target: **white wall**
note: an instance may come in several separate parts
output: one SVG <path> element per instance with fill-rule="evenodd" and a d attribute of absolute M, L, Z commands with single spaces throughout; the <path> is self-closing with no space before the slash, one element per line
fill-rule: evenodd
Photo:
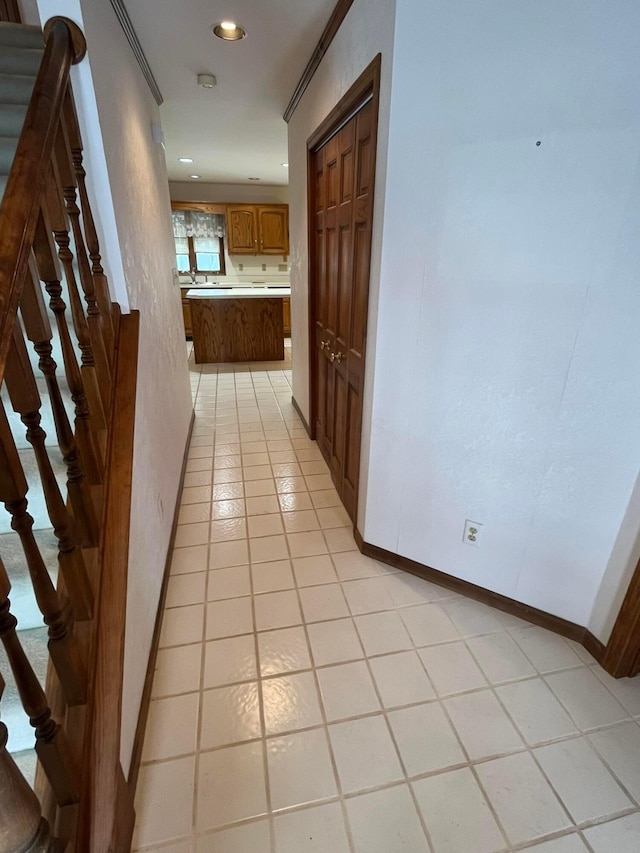
<path fill-rule="evenodd" d="M 43 21 L 53 14 L 64 14 L 80 23 L 88 42 L 88 56 L 74 77 L 74 89 L 84 124 L 85 159 L 89 176 L 98 171 L 101 180 L 99 200 L 93 210 L 100 212 L 101 246 L 106 260 L 117 259 L 120 282 L 110 279 L 118 300 L 141 312 L 140 348 L 134 456 L 131 538 L 130 542 L 121 757 L 125 773 L 128 769 L 155 620 L 192 405 L 188 380 L 179 291 L 174 287 L 171 272 L 174 262 L 168 184 L 163 149 L 151 141 L 151 123 L 159 121 L 158 110 L 109 3 L 83 2 L 80 10 L 77 0 L 38 0 Z M 102 227 L 110 219 L 114 228 Z M 106 167 L 106 174 L 100 175 L 100 166 Z"/>
<path fill-rule="evenodd" d="M 289 186 L 274 185 L 220 184 L 197 181 L 189 182 L 169 182 L 170 198 L 175 201 L 190 201 L 228 203 L 273 204 L 287 204 L 289 200 Z"/>
<path fill-rule="evenodd" d="M 633 509 L 625 516 L 640 467 L 640 358 L 638 270 L 640 266 L 640 106 L 637 8 L 624 0 L 496 1 L 480 4 L 471 0 L 397 0 L 390 122 L 383 90 L 376 189 L 359 528 L 368 542 L 589 627 L 605 641 L 634 558 L 639 516 Z M 364 0 L 356 2 L 290 123 L 294 393 L 306 416 L 308 412 L 305 140 L 383 42 L 391 11 Z M 480 548 L 462 544 L 465 518 L 484 523 Z"/>
<path fill-rule="evenodd" d="M 640 20 L 636 6 L 622 0 L 500 1 L 478 4 L 470 0 L 398 0 L 373 411 L 363 532 L 364 540 L 587 626 L 640 466 L 640 361 L 639 216 L 640 89 L 635 85 L 640 67 L 636 35 Z M 465 518 L 484 523 L 481 548 L 461 542 Z"/>

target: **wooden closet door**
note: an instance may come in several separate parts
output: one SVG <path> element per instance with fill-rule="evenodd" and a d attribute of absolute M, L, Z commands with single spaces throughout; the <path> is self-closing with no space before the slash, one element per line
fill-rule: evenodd
<path fill-rule="evenodd" d="M 351 516 L 355 515 L 359 468 L 361 417 L 371 234 L 373 168 L 372 145 L 372 106 L 370 102 L 315 154 L 315 298 L 316 438 L 330 467 L 334 482 Z"/>
<path fill-rule="evenodd" d="M 370 101 L 356 116 L 353 201 L 350 306 L 344 410 L 344 422 L 345 442 L 342 466 L 340 493 L 347 510 L 355 522 L 361 449 L 362 411 L 365 371 L 365 356 L 369 289 L 375 159 L 374 108 Z"/>

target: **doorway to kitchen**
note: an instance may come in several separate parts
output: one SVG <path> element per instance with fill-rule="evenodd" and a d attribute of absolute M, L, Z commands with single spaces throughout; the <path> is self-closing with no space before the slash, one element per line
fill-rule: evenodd
<path fill-rule="evenodd" d="M 367 323 L 380 70 L 380 59 L 378 55 L 308 141 L 310 374 L 311 382 L 311 430 L 329 466 L 334 483 L 351 518 L 355 523 L 358 497 Z"/>

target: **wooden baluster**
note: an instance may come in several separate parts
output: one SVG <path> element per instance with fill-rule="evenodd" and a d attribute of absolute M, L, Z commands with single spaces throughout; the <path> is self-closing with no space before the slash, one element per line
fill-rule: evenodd
<path fill-rule="evenodd" d="M 106 322 L 98 306 L 94 285 L 80 222 L 80 213 L 76 199 L 76 180 L 69 147 L 64 127 L 60 124 L 55 145 L 55 160 L 59 175 L 67 214 L 71 224 L 81 285 L 83 290 L 87 307 L 87 320 L 104 409 L 108 412 L 111 398 L 111 372 L 107 353 L 105 328 Z"/>
<path fill-rule="evenodd" d="M 4 853 L 52 853 L 63 850 L 51 839 L 49 824 L 41 815 L 40 803 L 7 750 L 8 732 L 6 725 L 0 721 L 0 850 Z M 0 688 L 3 680 L 0 675 Z"/>
<path fill-rule="evenodd" d="M 16 325 L 5 371 L 5 381 L 13 409 L 18 413 L 27 428 L 26 437 L 33 448 L 39 472 L 49 517 L 52 523 L 59 547 L 58 558 L 75 616 L 80 620 L 92 618 L 93 596 L 82 552 L 75 541 L 74 526 L 60 491 L 45 444 L 46 434 L 41 426 L 41 401 L 20 328 Z"/>
<path fill-rule="evenodd" d="M 98 305 L 105 320 L 104 327 L 108 354 L 113 364 L 115 340 L 115 332 L 112 313 L 112 306 L 108 283 L 101 262 L 99 242 L 85 181 L 86 174 L 83 164 L 83 146 L 71 87 L 68 87 L 66 95 L 63 110 L 65 124 L 71 152 L 71 157 L 75 172 L 79 195 L 86 242 L 92 265 L 92 273 Z"/>
<path fill-rule="evenodd" d="M 73 764 L 63 731 L 52 717 L 45 694 L 35 673 L 22 647 L 16 631 L 17 621 L 10 610 L 9 592 L 11 587 L 4 565 L 0 559 L 0 639 L 3 645 L 13 674 L 23 707 L 35 732 L 35 750 L 59 805 L 67 805 L 78 801 L 78 772 L 74 769 Z"/>
<path fill-rule="evenodd" d="M 89 330 L 76 281 L 73 263 L 73 254 L 70 249 L 70 235 L 66 228 L 66 219 L 58 179 L 52 179 L 47 186 L 46 208 L 55 242 L 58 247 L 58 256 L 62 264 L 68 291 L 73 323 L 81 354 L 81 371 L 94 432 L 100 443 L 102 461 L 106 452 L 106 418 L 99 387 L 99 383 Z"/>
<path fill-rule="evenodd" d="M 52 356 L 52 333 L 36 271 L 33 263 L 26 278 L 20 308 L 26 334 L 39 357 L 39 367 L 44 376 L 49 394 L 58 443 L 67 467 L 67 486 L 77 530 L 81 538 L 81 544 L 88 547 L 95 547 L 98 543 L 98 524 L 94 505 L 79 457 L 78 451 L 56 375 L 57 365 Z"/>
<path fill-rule="evenodd" d="M 38 607 L 48 628 L 48 646 L 50 655 L 69 705 L 82 704 L 86 698 L 86 676 L 72 632 L 73 621 L 68 601 L 62 598 L 54 586 L 33 534 L 33 518 L 28 512 L 28 503 L 25 496 L 28 488 L 20 460 L 3 407 L 0 405 L 0 499 L 12 517 L 11 526 L 20 538 Z"/>
<path fill-rule="evenodd" d="M 75 418 L 76 438 L 89 482 L 94 485 L 101 484 L 103 480 L 103 461 L 97 438 L 98 431 L 106 428 L 101 420 L 93 430 L 92 422 L 100 419 L 91 417 L 82 375 L 80 370 L 66 317 L 66 305 L 62 297 L 61 275 L 59 270 L 52 233 L 44 211 L 41 211 L 34 239 L 34 253 L 39 279 L 43 281 L 50 300 L 49 304 L 55 316 L 63 357 L 67 382 L 75 408 Z M 102 416 L 101 400 L 98 414 Z"/>

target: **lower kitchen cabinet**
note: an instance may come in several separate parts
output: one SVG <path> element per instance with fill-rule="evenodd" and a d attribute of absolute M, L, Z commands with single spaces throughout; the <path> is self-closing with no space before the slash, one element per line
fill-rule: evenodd
<path fill-rule="evenodd" d="M 291 317 L 290 298 L 286 297 L 283 300 L 283 331 L 285 337 L 290 337 L 291 333 Z"/>
<path fill-rule="evenodd" d="M 181 288 L 181 296 L 183 319 L 185 330 L 185 339 L 192 339 L 192 325 L 191 306 L 189 301 L 186 297 L 186 294 L 190 288 Z"/>

